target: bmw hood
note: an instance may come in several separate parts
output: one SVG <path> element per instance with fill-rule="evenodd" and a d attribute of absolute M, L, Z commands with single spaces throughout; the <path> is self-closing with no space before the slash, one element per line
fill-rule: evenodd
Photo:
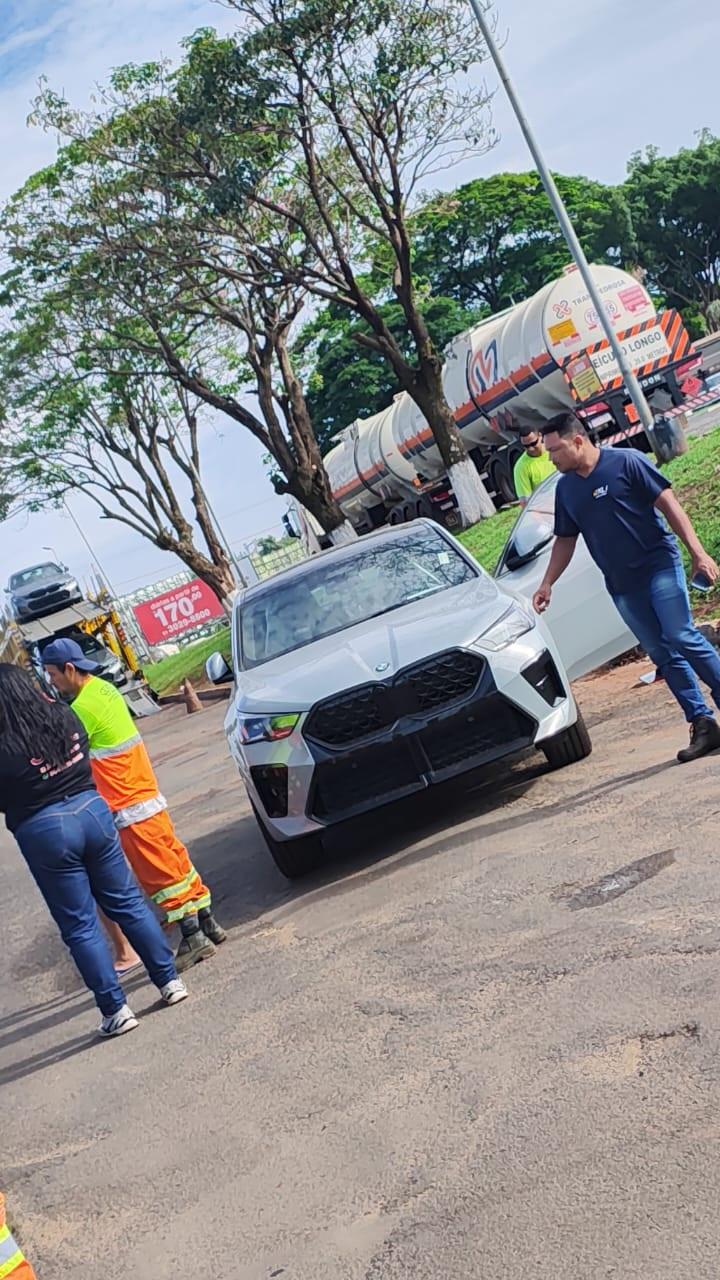
<path fill-rule="evenodd" d="M 516 602 L 491 579 L 485 575 L 427 597 L 339 631 L 250 670 L 239 673 L 235 707 L 243 713 L 268 712 L 291 712 L 308 710 L 318 701 L 343 690 L 375 681 L 386 680 L 405 667 L 447 649 L 469 646 Z"/>

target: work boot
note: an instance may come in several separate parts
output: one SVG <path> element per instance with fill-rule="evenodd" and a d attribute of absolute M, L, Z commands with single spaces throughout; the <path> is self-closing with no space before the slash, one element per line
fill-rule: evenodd
<path fill-rule="evenodd" d="M 215 953 L 215 948 L 212 941 L 205 935 L 200 926 L 197 914 L 187 916 L 181 920 L 181 926 L 182 938 L 175 956 L 176 969 L 178 973 L 183 972 L 197 963 L 212 957 Z"/>
<path fill-rule="evenodd" d="M 701 717 L 692 722 L 690 729 L 690 742 L 688 746 L 678 752 L 677 758 L 680 763 L 690 762 L 716 750 L 720 749 L 720 727 L 715 719 L 711 717 Z"/>
<path fill-rule="evenodd" d="M 211 907 L 204 907 L 198 913 L 198 918 L 200 927 L 206 937 L 210 939 L 213 944 L 217 946 L 221 945 L 227 938 L 227 933 L 217 921 L 213 915 Z"/>

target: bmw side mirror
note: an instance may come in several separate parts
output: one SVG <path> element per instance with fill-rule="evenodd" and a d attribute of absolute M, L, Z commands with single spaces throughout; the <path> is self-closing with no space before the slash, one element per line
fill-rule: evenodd
<path fill-rule="evenodd" d="M 206 661 L 205 668 L 207 677 L 213 685 L 219 685 L 232 682 L 233 676 L 231 671 L 223 655 L 219 652 L 214 652 Z"/>
<path fill-rule="evenodd" d="M 521 526 L 513 540 L 512 546 L 506 558 L 506 567 L 512 571 L 519 568 L 535 559 L 540 553 L 552 540 L 554 536 L 554 530 L 551 524 L 544 521 L 532 522 Z"/>

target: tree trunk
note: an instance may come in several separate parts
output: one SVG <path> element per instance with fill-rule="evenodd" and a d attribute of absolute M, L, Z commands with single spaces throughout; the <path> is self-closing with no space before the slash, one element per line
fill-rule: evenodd
<path fill-rule="evenodd" d="M 455 493 L 462 522 L 465 527 L 496 513 L 494 504 L 469 455 L 445 395 L 442 378 L 442 362 L 434 347 L 424 319 L 417 305 L 408 255 L 395 292 L 406 316 L 417 354 L 417 366 L 408 362 L 374 305 L 363 297 L 362 304 L 357 300 L 355 308 L 374 332 L 373 341 L 367 345 L 373 346 L 388 360 L 402 386 L 420 408 L 433 435 Z M 360 337 L 360 345 L 366 345 Z"/>
<path fill-rule="evenodd" d="M 195 471 L 191 477 L 192 489 L 192 499 L 196 514 L 197 522 L 201 530 L 208 549 L 210 560 L 218 572 L 218 582 L 227 582 L 231 584 L 230 591 L 237 586 L 235 579 L 235 571 L 227 551 L 219 536 L 207 505 L 199 477 L 199 473 Z M 226 589 L 220 597 L 221 601 L 230 592 Z"/>
<path fill-rule="evenodd" d="M 423 413 L 432 432 L 458 503 L 458 507 L 464 527 L 495 514 L 495 506 L 474 464 L 469 456 L 463 439 L 451 412 L 442 387 L 438 361 L 438 369 L 428 368 L 428 362 L 423 362 L 423 370 L 416 378 L 416 389 L 413 397 Z"/>
<path fill-rule="evenodd" d="M 287 398 L 287 421 L 297 465 L 292 480 L 288 476 L 288 489 L 311 513 L 335 543 L 351 541 L 357 536 L 333 495 L 329 479 L 316 437 L 302 386 L 296 374 L 287 348 L 285 332 L 279 332 L 275 339 L 275 350 Z"/>
<path fill-rule="evenodd" d="M 224 564 L 215 564 L 193 545 L 185 542 L 170 544 L 162 549 L 170 550 L 202 581 L 214 591 L 221 603 L 225 604 L 229 600 L 236 588 L 235 577 L 226 558 Z"/>
<path fill-rule="evenodd" d="M 350 542 L 357 540 L 357 533 L 349 520 L 345 519 L 341 525 L 335 527 L 330 533 L 330 537 L 333 545 L 344 545 Z"/>
<path fill-rule="evenodd" d="M 330 536 L 332 542 L 338 545 L 358 538 L 354 528 L 345 517 L 330 493 L 326 475 L 323 468 L 321 477 L 316 472 L 309 475 L 304 471 L 297 470 L 291 479 L 281 482 L 280 491 L 291 495 L 313 516 L 322 530 Z"/>

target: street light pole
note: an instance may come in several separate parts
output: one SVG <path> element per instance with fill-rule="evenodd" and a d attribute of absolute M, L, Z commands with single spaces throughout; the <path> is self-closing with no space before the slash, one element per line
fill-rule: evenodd
<path fill-rule="evenodd" d="M 468 0 L 471 7 L 536 166 L 538 172 L 571 254 L 575 261 L 614 356 L 628 392 L 652 447 L 654 448 L 653 431 L 654 418 L 638 379 L 630 366 L 612 325 L 606 313 L 588 262 L 552 175 L 548 167 L 522 107 L 486 17 L 480 0 Z"/>
<path fill-rule="evenodd" d="M 119 598 L 108 576 L 98 558 L 74 513 L 72 511 L 66 498 L 62 500 L 64 508 L 74 525 L 81 539 L 89 552 L 91 559 L 97 566 L 113 599 L 117 601 Z"/>

